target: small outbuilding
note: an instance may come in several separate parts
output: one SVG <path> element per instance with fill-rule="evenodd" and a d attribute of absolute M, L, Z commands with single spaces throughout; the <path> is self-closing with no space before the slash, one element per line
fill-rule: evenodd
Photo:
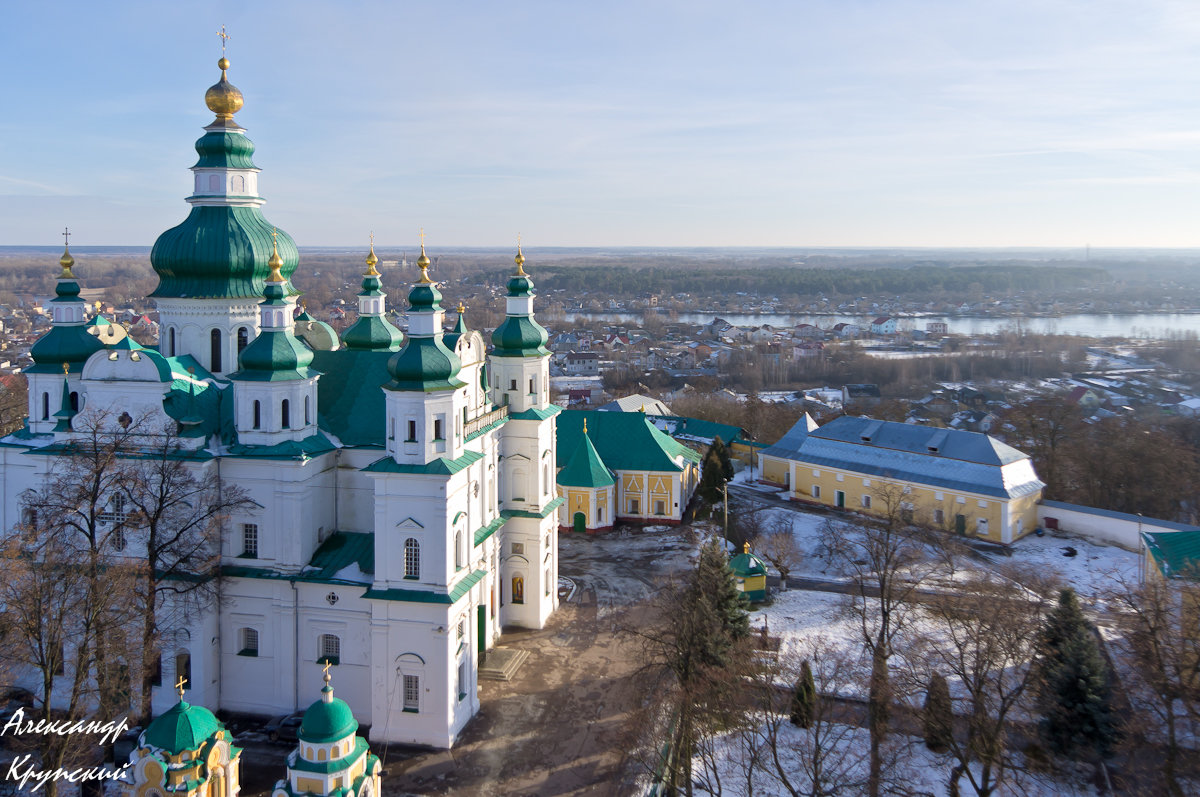
<path fill-rule="evenodd" d="M 734 574 L 739 592 L 743 592 L 752 603 L 760 603 L 766 599 L 766 584 L 767 568 L 763 560 L 751 551 L 749 543 L 745 543 L 742 553 L 731 558 L 729 565 Z"/>

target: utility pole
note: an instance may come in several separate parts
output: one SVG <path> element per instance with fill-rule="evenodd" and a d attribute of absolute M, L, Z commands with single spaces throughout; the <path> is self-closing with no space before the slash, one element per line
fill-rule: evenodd
<path fill-rule="evenodd" d="M 726 548 L 728 548 L 729 537 L 728 536 L 728 496 L 727 489 L 728 481 L 726 480 L 722 482 L 723 502 L 723 519 L 724 539 L 726 544 Z"/>

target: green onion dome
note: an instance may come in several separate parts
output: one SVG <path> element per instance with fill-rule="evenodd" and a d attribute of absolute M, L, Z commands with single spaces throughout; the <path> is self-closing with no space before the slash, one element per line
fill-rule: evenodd
<path fill-rule="evenodd" d="M 457 378 L 461 368 L 461 362 L 457 355 L 447 347 L 441 339 L 436 337 L 414 337 L 410 335 L 406 340 L 403 348 L 389 359 L 387 367 L 393 379 L 383 386 L 388 390 L 407 391 L 453 390 L 466 384 Z"/>
<path fill-rule="evenodd" d="M 35 364 L 26 370 L 35 373 L 59 373 L 65 363 L 71 371 L 79 372 L 89 357 L 105 347 L 99 338 L 88 333 L 86 325 L 55 325 L 35 342 L 29 353 Z M 59 262 L 62 269 L 56 287 L 56 298 L 50 302 L 79 302 L 80 287 L 71 269 L 76 263 L 66 248 Z"/>
<path fill-rule="evenodd" d="M 159 278 L 159 284 L 151 296 L 155 298 L 253 298 L 262 296 L 271 269 L 269 263 L 272 251 L 272 225 L 264 219 L 259 208 L 250 206 L 194 206 L 184 222 L 160 235 L 151 252 L 151 263 Z M 298 266 L 298 250 L 292 238 L 280 230 L 278 248 L 282 261 L 281 272 L 287 281 Z M 284 288 L 290 296 L 298 292 L 285 280 Z"/>
<path fill-rule="evenodd" d="M 192 168 L 258 169 L 251 159 L 256 147 L 245 134 L 235 130 L 223 130 L 208 130 L 194 145 L 200 159 Z"/>
<path fill-rule="evenodd" d="M 404 340 L 403 333 L 386 319 L 380 316 L 360 315 L 354 324 L 343 333 L 341 339 L 347 349 L 360 350 L 384 350 L 397 351 Z"/>
<path fill-rule="evenodd" d="M 196 751 L 218 731 L 223 730 L 223 726 L 209 710 L 201 706 L 190 705 L 181 699 L 178 704 L 152 721 L 143 733 L 141 739 L 143 744 L 166 751 L 170 755 L 178 755 L 186 751 Z"/>
<path fill-rule="evenodd" d="M 508 316 L 494 331 L 491 338 L 494 347 L 493 354 L 499 357 L 536 357 L 547 356 L 551 353 L 546 347 L 549 332 L 530 316 Z"/>
<path fill-rule="evenodd" d="M 526 274 L 512 275 L 507 285 L 508 296 L 526 296 L 533 295 L 533 282 Z"/>

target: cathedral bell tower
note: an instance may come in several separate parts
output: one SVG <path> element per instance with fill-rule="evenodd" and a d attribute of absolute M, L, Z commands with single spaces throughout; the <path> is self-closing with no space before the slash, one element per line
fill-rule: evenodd
<path fill-rule="evenodd" d="M 238 368 L 238 356 L 259 333 L 258 305 L 271 272 L 269 261 L 273 251 L 281 258 L 280 272 L 284 299 L 293 304 L 296 292 L 288 281 L 299 261 L 294 240 L 281 231 L 273 241 L 272 226 L 262 215 L 257 179 L 260 170 L 252 162 L 254 146 L 233 116 L 245 103 L 241 92 L 227 81 L 228 58 L 220 58 L 221 79 L 206 91 L 205 102 L 216 117 L 196 144 L 199 159 L 191 169 L 194 174 L 194 193 L 186 199 L 192 209 L 184 222 L 159 236 L 151 252 L 151 263 L 159 278 L 159 286 L 149 295 L 156 300 L 160 316 L 160 352 L 166 356 L 192 355 L 209 372 L 220 377 Z"/>

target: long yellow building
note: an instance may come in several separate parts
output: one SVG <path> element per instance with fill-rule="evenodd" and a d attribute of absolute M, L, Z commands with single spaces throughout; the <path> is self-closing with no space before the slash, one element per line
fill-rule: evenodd
<path fill-rule="evenodd" d="M 788 489 L 793 500 L 876 515 L 896 512 L 917 522 L 995 542 L 1010 543 L 1034 530 L 1037 524 L 1037 507 L 1045 484 L 1037 478 L 1029 456 L 985 434 L 953 429 L 940 429 L 845 415 L 819 427 L 807 413 L 779 442 L 760 453 L 762 479 Z"/>

